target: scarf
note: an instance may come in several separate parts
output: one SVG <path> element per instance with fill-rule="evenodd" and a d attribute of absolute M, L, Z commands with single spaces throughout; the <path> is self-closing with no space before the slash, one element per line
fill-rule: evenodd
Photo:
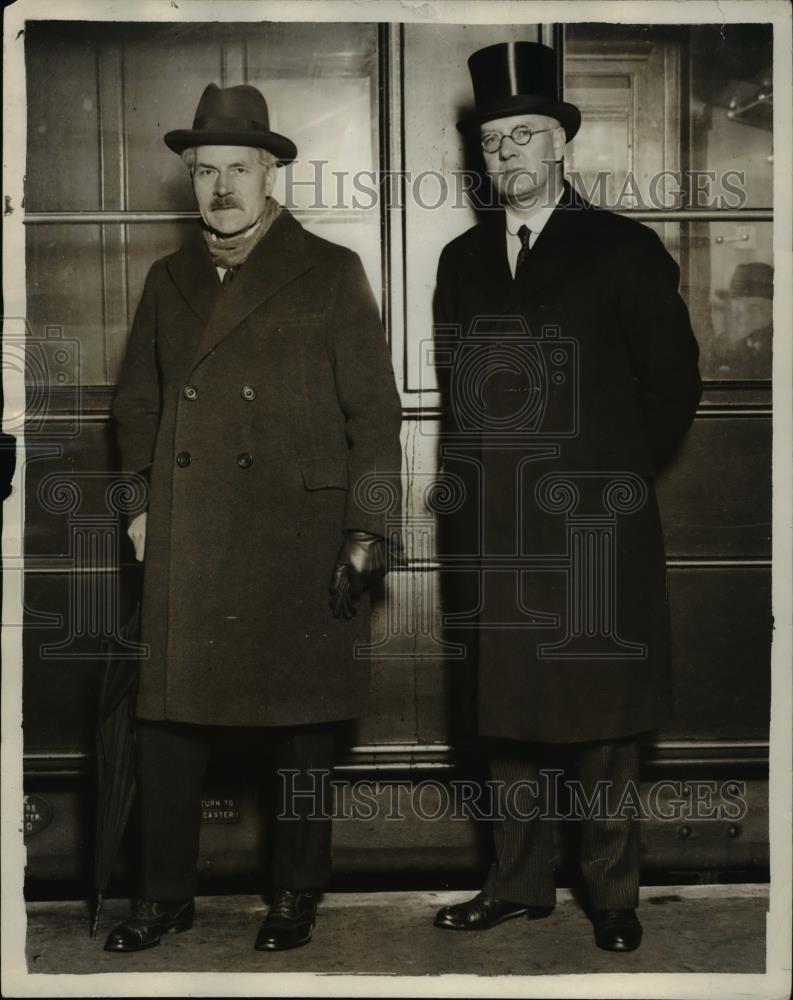
<path fill-rule="evenodd" d="M 262 215 L 249 227 L 241 232 L 225 237 L 204 224 L 202 232 L 208 250 L 216 267 L 227 268 L 238 268 L 247 258 L 280 213 L 280 204 L 273 198 L 268 196 Z"/>

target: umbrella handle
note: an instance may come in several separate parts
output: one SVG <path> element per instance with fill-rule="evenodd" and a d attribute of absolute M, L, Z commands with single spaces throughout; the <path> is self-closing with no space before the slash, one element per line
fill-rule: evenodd
<path fill-rule="evenodd" d="M 92 940 L 96 938 L 98 930 L 99 921 L 103 903 L 103 896 L 101 892 L 97 894 L 90 936 Z"/>

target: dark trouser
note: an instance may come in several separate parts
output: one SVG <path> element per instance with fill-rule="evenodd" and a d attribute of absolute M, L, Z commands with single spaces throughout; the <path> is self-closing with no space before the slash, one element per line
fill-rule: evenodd
<path fill-rule="evenodd" d="M 137 741 L 139 794 L 142 842 L 139 896 L 144 899 L 166 901 L 193 897 L 196 891 L 201 809 L 201 791 L 215 729 L 211 727 L 139 720 Z M 272 750 L 272 771 L 297 772 L 277 781 L 276 809 L 279 817 L 272 825 L 274 839 L 270 873 L 273 886 L 298 890 L 322 888 L 330 874 L 332 793 L 331 772 L 335 756 L 336 724 L 261 729 L 262 749 Z"/>
<path fill-rule="evenodd" d="M 566 775 L 563 780 L 578 779 L 583 797 L 593 801 L 599 781 L 607 783 L 610 813 L 628 787 L 638 788 L 639 767 L 638 744 L 634 739 L 625 740 L 557 746 L 520 743 L 497 743 L 489 757 L 491 777 L 514 791 L 504 798 L 504 818 L 494 820 L 495 859 L 484 888 L 493 897 L 536 906 L 549 906 L 555 903 L 554 852 L 555 819 L 541 817 L 568 814 L 561 804 L 547 801 L 545 791 L 555 783 L 552 772 L 565 767 Z M 640 828 L 638 820 L 629 808 L 614 818 L 580 815 L 580 867 L 592 909 L 634 908 L 638 905 Z M 536 782 L 537 795 L 527 782 Z M 537 813 L 536 818 L 519 819 Z"/>

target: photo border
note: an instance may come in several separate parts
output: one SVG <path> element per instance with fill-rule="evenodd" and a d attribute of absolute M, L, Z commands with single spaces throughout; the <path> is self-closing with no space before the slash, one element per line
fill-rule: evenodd
<path fill-rule="evenodd" d="M 27 973 L 24 952 L 26 920 L 22 889 L 26 854 L 22 834 L 22 628 L 4 624 L 2 636 L 2 910 L 2 993 L 6 996 L 375 996 L 624 997 L 788 997 L 790 985 L 791 921 L 791 722 L 793 718 L 791 605 L 793 558 L 793 417 L 791 410 L 793 285 L 791 210 L 793 203 L 793 157 L 791 153 L 791 7 L 783 0 L 690 0 L 685 4 L 654 0 L 631 4 L 581 0 L 491 0 L 450 0 L 430 2 L 327 0 L 148 0 L 131 2 L 19 0 L 4 10 L 4 165 L 3 288 L 6 317 L 26 316 L 23 211 L 26 138 L 24 27 L 25 19 L 191 22 L 232 21 L 399 21 L 417 23 L 520 23 L 594 21 L 652 24 L 773 22 L 774 30 L 774 259 L 775 263 L 773 401 L 772 682 L 769 789 L 770 897 L 767 921 L 767 969 L 764 975 L 613 973 L 523 976 L 409 976 L 331 975 L 324 973 L 111 973 L 76 975 Z M 19 434 L 14 489 L 4 508 L 3 561 L 3 622 L 21 622 L 24 508 L 20 487 L 26 444 Z M 4 371 L 4 429 L 10 428 L 25 399 L 23 374 Z"/>

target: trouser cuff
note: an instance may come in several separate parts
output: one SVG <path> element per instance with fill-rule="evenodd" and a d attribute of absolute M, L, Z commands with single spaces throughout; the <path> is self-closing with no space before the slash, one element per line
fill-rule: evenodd
<path fill-rule="evenodd" d="M 163 880 L 144 879 L 139 886 L 139 898 L 151 901 L 164 902 L 175 902 L 195 898 L 197 885 L 196 880 L 189 882 L 184 881 L 178 882 Z"/>
<path fill-rule="evenodd" d="M 506 901 L 534 907 L 553 907 L 556 903 L 556 888 L 553 882 L 547 885 L 542 884 L 549 877 L 544 871 L 541 878 L 536 877 L 532 880 L 507 880 L 499 878 L 498 871 L 494 867 L 488 875 L 484 887 L 489 896 Z"/>

